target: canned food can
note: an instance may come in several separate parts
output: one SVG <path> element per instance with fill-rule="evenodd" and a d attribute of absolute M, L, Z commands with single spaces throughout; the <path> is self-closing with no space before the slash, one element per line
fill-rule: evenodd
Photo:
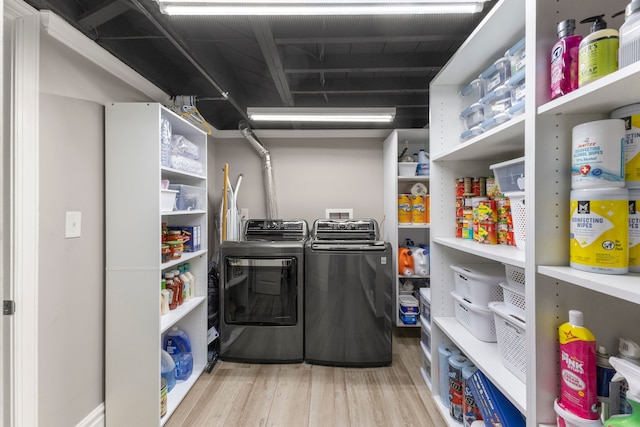
<path fill-rule="evenodd" d="M 509 231 L 509 227 L 507 223 L 505 222 L 497 222 L 496 225 L 497 242 L 498 244 L 507 245 L 509 241 L 508 233 Z"/>

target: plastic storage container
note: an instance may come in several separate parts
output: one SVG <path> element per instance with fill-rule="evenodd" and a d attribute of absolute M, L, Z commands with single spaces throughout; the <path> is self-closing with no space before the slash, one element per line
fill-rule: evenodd
<path fill-rule="evenodd" d="M 403 177 L 415 176 L 416 175 L 416 171 L 418 164 L 417 162 L 398 162 L 398 176 Z"/>
<path fill-rule="evenodd" d="M 521 71 L 525 71 L 526 63 L 525 37 L 523 37 L 508 50 L 506 51 L 505 56 L 510 62 L 510 70 L 511 76 Z"/>
<path fill-rule="evenodd" d="M 506 112 L 500 113 L 495 115 L 491 118 L 483 122 L 481 126 L 483 133 L 497 126 L 510 120 L 511 116 Z"/>
<path fill-rule="evenodd" d="M 464 131 L 460 136 L 461 141 L 465 141 L 484 133 L 480 125 L 476 126 L 471 129 Z"/>
<path fill-rule="evenodd" d="M 399 299 L 400 307 L 401 312 L 405 314 L 416 315 L 420 313 L 418 300 L 414 297 L 410 295 L 401 295 L 397 298 Z"/>
<path fill-rule="evenodd" d="M 525 314 L 526 307 L 525 292 L 525 276 L 524 269 L 506 264 L 505 269 L 508 282 L 499 284 L 503 290 L 504 303 L 508 308 L 520 313 L 523 317 Z"/>
<path fill-rule="evenodd" d="M 524 315 L 519 312 L 510 309 L 505 303 L 497 302 L 489 303 L 489 308 L 494 314 L 494 318 L 496 333 L 496 337 L 501 360 L 504 366 L 523 382 L 526 382 L 526 323 Z"/>
<path fill-rule="evenodd" d="M 480 78 L 483 83 L 484 93 L 488 94 L 499 86 L 504 84 L 510 76 L 511 64 L 510 60 L 506 57 L 502 57 L 495 62 L 484 71 L 481 73 Z"/>
<path fill-rule="evenodd" d="M 165 212 L 169 212 L 174 210 L 176 202 L 176 197 L 179 191 L 175 190 L 167 190 L 163 189 L 161 192 L 161 211 Z"/>
<path fill-rule="evenodd" d="M 496 334 L 494 316 L 492 311 L 487 308 L 473 304 L 461 297 L 455 290 L 450 293 L 454 299 L 454 306 L 455 316 L 459 323 L 469 331 L 473 335 L 481 341 L 490 342 L 496 342 Z"/>
<path fill-rule="evenodd" d="M 506 281 L 504 265 L 474 264 L 472 265 L 450 265 L 453 272 L 456 292 L 463 298 L 478 306 L 486 308 L 491 301 L 503 301 L 502 289 L 499 284 Z"/>
<path fill-rule="evenodd" d="M 482 103 L 475 103 L 461 112 L 460 116 L 465 130 L 469 130 L 481 124 L 485 119 L 485 109 Z"/>
<path fill-rule="evenodd" d="M 462 111 L 474 104 L 478 102 L 484 95 L 484 87 L 482 79 L 475 79 L 466 86 L 460 91 L 460 95 L 462 100 Z"/>
<path fill-rule="evenodd" d="M 188 335 L 183 331 L 174 326 L 166 335 L 164 339 L 164 350 L 172 357 L 175 364 L 175 375 L 177 380 L 185 380 L 192 374 L 193 368 L 193 357 L 192 357 L 190 341 Z"/>
<path fill-rule="evenodd" d="M 431 346 L 431 330 L 430 323 L 425 319 L 423 315 L 419 315 L 420 320 L 421 334 L 421 343 L 425 345 L 426 348 L 430 350 Z"/>
<path fill-rule="evenodd" d="M 172 190 L 177 190 L 178 192 L 176 199 L 176 209 L 180 211 L 201 210 L 206 210 L 206 192 L 205 188 L 181 184 L 176 185 L 172 184 L 168 187 Z"/>
<path fill-rule="evenodd" d="M 523 192 L 514 192 L 509 194 L 514 235 L 516 246 L 519 250 L 525 250 L 526 232 L 526 225 L 525 193 Z"/>
<path fill-rule="evenodd" d="M 516 104 L 514 104 L 507 110 L 507 114 L 509 114 L 510 118 L 513 118 L 519 115 L 524 113 L 525 109 L 525 103 L 523 99 L 522 101 Z"/>
<path fill-rule="evenodd" d="M 523 70 L 513 75 L 508 81 L 507 86 L 509 87 L 511 98 L 511 104 L 512 106 L 524 101 L 526 92 L 525 71 Z"/>
<path fill-rule="evenodd" d="M 506 112 L 511 106 L 511 91 L 508 85 L 501 85 L 483 97 L 480 102 L 482 104 L 484 115 L 484 119 L 487 120 L 498 114 Z"/>
<path fill-rule="evenodd" d="M 427 322 L 431 322 L 430 307 L 431 292 L 430 288 L 420 288 L 419 295 L 420 293 L 420 312 Z"/>
<path fill-rule="evenodd" d="M 491 165 L 490 167 L 493 171 L 501 192 L 509 197 L 508 193 L 517 192 L 521 192 L 525 190 L 525 157 L 519 158 Z"/>

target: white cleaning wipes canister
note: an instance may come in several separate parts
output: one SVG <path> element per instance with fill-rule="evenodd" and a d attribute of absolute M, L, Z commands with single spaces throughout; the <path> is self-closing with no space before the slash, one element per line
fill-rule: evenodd
<path fill-rule="evenodd" d="M 627 188 L 640 188 L 640 103 L 626 106 L 611 112 L 611 119 L 622 119 L 625 123 L 625 142 L 624 146 L 625 158 L 625 179 Z"/>
<path fill-rule="evenodd" d="M 598 189 L 589 189 L 571 190 L 570 198 L 570 266 L 576 269 L 598 273 L 619 274 L 628 273 L 629 257 L 628 233 L 629 223 L 628 207 L 629 193 L 626 188 L 600 188 Z"/>
<path fill-rule="evenodd" d="M 629 245 L 629 271 L 633 272 L 640 273 L 640 189 L 629 189 L 629 227 L 628 231 Z"/>
<path fill-rule="evenodd" d="M 613 187 L 625 187 L 625 169 L 624 150 L 625 136 L 624 121 L 620 119 L 608 119 L 584 123 L 573 128 L 572 135 L 572 172 L 571 183 L 573 189 Z"/>

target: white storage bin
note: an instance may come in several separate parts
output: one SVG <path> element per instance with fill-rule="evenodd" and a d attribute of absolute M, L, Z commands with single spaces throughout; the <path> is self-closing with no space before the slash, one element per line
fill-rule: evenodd
<path fill-rule="evenodd" d="M 168 186 L 172 190 L 177 190 L 178 192 L 176 200 L 176 209 L 180 211 L 201 210 L 206 210 L 206 193 L 205 188 L 181 184 L 175 185 L 172 184 Z"/>
<path fill-rule="evenodd" d="M 426 346 L 426 348 L 430 350 L 431 346 L 431 327 L 429 322 L 425 319 L 423 315 L 419 315 L 421 330 L 421 343 Z"/>
<path fill-rule="evenodd" d="M 526 58 L 525 41 L 524 37 L 521 39 L 505 53 L 505 57 L 509 59 L 510 63 L 510 67 L 511 75 L 513 75 L 520 71 L 524 71 L 526 66 Z"/>
<path fill-rule="evenodd" d="M 469 332 L 481 341 L 490 342 L 496 342 L 496 334 L 494 316 L 492 311 L 487 308 L 480 307 L 462 298 L 456 291 L 452 291 L 451 294 L 454 300 L 454 309 L 456 318 L 460 324 L 466 328 Z"/>
<path fill-rule="evenodd" d="M 464 110 L 476 103 L 484 96 L 484 90 L 483 81 L 480 79 L 475 79 L 466 86 L 460 91 L 460 95 L 462 100 L 462 109 Z"/>
<path fill-rule="evenodd" d="M 487 120 L 497 115 L 497 114 L 506 113 L 511 106 L 511 92 L 510 87 L 506 85 L 502 85 L 490 92 L 482 98 L 480 102 L 482 106 L 484 114 L 484 120 Z"/>
<path fill-rule="evenodd" d="M 398 162 L 398 176 L 403 177 L 415 176 L 418 163 L 416 162 Z"/>
<path fill-rule="evenodd" d="M 505 57 L 501 57 L 484 71 L 481 73 L 480 78 L 483 82 L 484 90 L 485 95 L 489 93 L 499 86 L 504 84 L 510 76 L 511 64 L 509 59 Z"/>
<path fill-rule="evenodd" d="M 505 263 L 505 270 L 506 280 L 508 284 L 515 288 L 523 290 L 522 291 L 524 294 L 525 284 L 525 272 L 524 268 L 516 267 Z"/>
<path fill-rule="evenodd" d="M 490 169 L 492 169 L 501 192 L 507 196 L 512 192 L 521 192 L 525 190 L 525 158 L 523 157 L 491 165 L 490 164 Z"/>
<path fill-rule="evenodd" d="M 525 217 L 526 217 L 524 192 L 516 192 L 508 194 L 510 201 L 512 221 L 513 222 L 514 236 L 517 248 L 524 251 L 525 249 L 526 232 L 525 225 Z"/>
<path fill-rule="evenodd" d="M 491 301 L 503 301 L 502 289 L 499 284 L 506 281 L 505 271 L 503 265 L 493 264 L 473 264 L 471 265 L 452 265 L 450 266 L 453 271 L 456 292 L 463 298 L 468 300 L 475 305 L 486 308 Z"/>
<path fill-rule="evenodd" d="M 431 321 L 430 311 L 430 307 L 431 289 L 429 288 L 420 288 L 420 311 L 421 315 L 425 318 L 427 322 Z"/>
<path fill-rule="evenodd" d="M 489 305 L 490 310 L 494 313 L 494 317 L 496 334 L 501 361 L 506 368 L 522 381 L 526 381 L 526 322 L 524 316 L 519 313 L 512 310 L 503 303 L 499 302 L 494 302 Z"/>
<path fill-rule="evenodd" d="M 169 212 L 174 210 L 175 206 L 176 196 L 179 191 L 176 190 L 161 189 L 161 211 L 165 212 Z"/>
<path fill-rule="evenodd" d="M 501 283 L 500 285 L 503 291 L 504 302 L 507 307 L 515 312 L 519 313 L 522 317 L 525 315 L 526 306 L 525 291 L 524 286 L 521 288 L 511 285 L 508 283 Z"/>

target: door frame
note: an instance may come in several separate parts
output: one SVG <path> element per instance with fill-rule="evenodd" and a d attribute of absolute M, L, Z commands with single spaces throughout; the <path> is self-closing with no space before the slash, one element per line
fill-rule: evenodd
<path fill-rule="evenodd" d="M 8 153 L 10 165 L 8 193 L 9 206 L 3 208 L 3 213 L 9 212 L 10 233 L 5 235 L 9 240 L 9 254 L 3 254 L 3 261 L 8 260 L 8 290 L 3 290 L 16 304 L 15 314 L 4 319 L 8 323 L 9 337 L 2 338 L 9 341 L 9 360 L 4 361 L 8 366 L 9 377 L 2 378 L 9 383 L 3 404 L 8 408 L 9 426 L 38 426 L 38 320 L 39 220 L 38 204 L 39 192 L 39 100 L 40 16 L 37 10 L 18 0 L 4 0 L 3 22 L 11 23 L 11 40 L 6 44 L 11 46 L 10 63 L 7 68 L 10 72 L 10 98 L 9 111 L 3 112 L 8 119 L 9 132 Z"/>

